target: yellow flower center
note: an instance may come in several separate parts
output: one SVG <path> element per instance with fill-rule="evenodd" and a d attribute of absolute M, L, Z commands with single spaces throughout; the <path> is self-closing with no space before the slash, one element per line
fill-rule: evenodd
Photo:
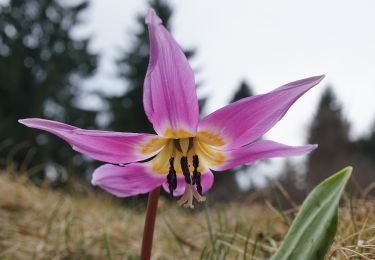
<path fill-rule="evenodd" d="M 164 146 L 160 151 L 150 162 L 152 172 L 164 175 L 166 176 L 171 196 L 173 196 L 173 193 L 177 186 L 177 176 L 184 177 L 185 183 L 185 192 L 177 203 L 186 207 L 194 208 L 192 202 L 194 198 L 199 201 L 204 201 L 206 197 L 202 197 L 201 175 L 206 169 L 223 163 L 225 158 L 223 152 L 215 149 L 213 145 L 223 145 L 222 139 L 216 135 L 205 132 L 204 133 L 195 137 L 175 138 L 152 140 L 141 146 L 141 152 L 148 151 L 156 151 L 156 146 L 160 148 L 160 144 L 164 142 Z"/>
<path fill-rule="evenodd" d="M 151 162 L 152 171 L 161 174 L 168 174 L 170 166 L 169 159 L 173 157 L 174 159 L 174 168 L 177 174 L 182 175 L 183 173 L 181 167 L 181 157 L 187 157 L 189 164 L 189 169 L 191 173 L 193 169 L 192 161 L 194 155 L 197 155 L 202 163 L 199 164 L 198 171 L 203 172 L 206 167 L 216 166 L 221 164 L 225 160 L 224 154 L 220 151 L 216 150 L 210 145 L 205 143 L 196 137 L 192 138 L 172 139 L 167 139 L 166 145 L 164 147 L 156 156 Z"/>

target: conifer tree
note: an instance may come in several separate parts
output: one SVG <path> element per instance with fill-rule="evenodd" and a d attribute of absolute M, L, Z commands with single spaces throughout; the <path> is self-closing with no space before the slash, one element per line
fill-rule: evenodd
<path fill-rule="evenodd" d="M 329 176 L 329 174 L 336 171 L 344 166 L 343 163 L 348 163 L 349 150 L 351 145 L 349 139 L 349 124 L 343 116 L 341 106 L 337 100 L 332 88 L 328 87 L 323 93 L 315 116 L 310 127 L 308 141 L 308 143 L 316 144 L 320 145 L 317 149 L 309 155 L 307 166 L 307 179 L 308 187 L 310 188 L 314 187 L 324 179 Z"/>
<path fill-rule="evenodd" d="M 375 163 L 375 121 L 374 121 L 371 126 L 369 133 L 360 138 L 358 141 L 360 148 L 363 152 L 365 154 L 369 156 L 373 159 L 374 165 Z"/>
<path fill-rule="evenodd" d="M 18 124 L 17 119 L 32 117 L 38 117 L 61 121 L 82 127 L 93 127 L 96 113 L 92 111 L 86 111 L 80 108 L 78 97 L 84 94 L 80 88 L 81 80 L 92 75 L 96 67 L 98 57 L 88 51 L 89 38 L 78 39 L 72 38 L 72 31 L 80 22 L 80 15 L 88 6 L 88 1 L 84 1 L 74 5 L 55 0 L 11 0 L 0 7 L 0 123 L 0 141 L 11 140 L 13 147 L 26 140 L 30 143 L 29 147 L 38 146 L 37 151 L 32 160 L 34 164 L 48 161 L 48 160 L 65 165 L 69 165 L 71 161 L 71 154 L 68 147 L 56 138 L 44 133 L 28 129 Z M 19 151 L 17 160 L 23 161 L 25 156 Z"/>

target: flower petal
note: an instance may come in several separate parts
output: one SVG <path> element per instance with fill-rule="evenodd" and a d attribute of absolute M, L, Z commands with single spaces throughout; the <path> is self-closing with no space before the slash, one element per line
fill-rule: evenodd
<path fill-rule="evenodd" d="M 154 128 L 158 135 L 170 138 L 180 138 L 194 136 L 196 132 L 198 121 L 198 104 L 193 71 L 189 65 L 185 56 L 178 44 L 163 26 L 160 19 L 156 14 L 154 10 L 150 9 L 145 22 L 148 24 L 150 43 L 150 60 L 144 84 L 144 94 L 143 99 L 145 111 Z"/>
<path fill-rule="evenodd" d="M 214 176 L 212 172 L 208 169 L 206 169 L 202 174 L 201 172 L 201 177 L 202 193 L 206 193 L 212 186 L 214 182 Z M 185 189 L 185 181 L 184 177 L 179 175 L 177 178 L 177 187 L 174 191 L 174 196 L 180 196 L 184 193 Z M 166 181 L 163 183 L 163 187 L 165 191 L 169 193 L 169 189 L 168 184 Z"/>
<path fill-rule="evenodd" d="M 214 181 L 214 176 L 212 172 L 208 169 L 203 173 L 202 173 L 201 177 L 202 193 L 206 193 L 213 185 Z"/>
<path fill-rule="evenodd" d="M 244 164 L 251 164 L 257 160 L 276 157 L 280 157 L 297 155 L 301 155 L 310 152 L 316 148 L 317 148 L 317 145 L 312 145 L 310 144 L 302 146 L 290 146 L 271 141 L 266 140 L 262 140 L 242 147 L 237 149 L 222 151 L 225 155 L 226 159 L 222 164 L 212 168 L 218 171 L 222 171 Z"/>
<path fill-rule="evenodd" d="M 217 144 L 227 148 L 237 148 L 247 144 L 257 139 L 264 134 L 271 128 L 281 119 L 296 100 L 311 88 L 320 82 L 325 76 L 317 76 L 289 83 L 266 94 L 254 96 L 242 99 L 216 111 L 207 116 L 199 123 L 198 132 L 198 137 L 202 136 L 201 140 L 208 139 L 207 136 L 211 139 L 221 140 Z"/>
<path fill-rule="evenodd" d="M 154 189 L 162 184 L 165 180 L 164 176 L 151 174 L 149 171 L 149 165 L 146 163 L 133 163 L 122 167 L 109 164 L 104 165 L 97 168 L 93 174 L 92 179 L 92 184 L 96 186 L 100 186 L 101 188 L 114 195 L 120 197 L 127 197 L 136 195 L 146 193 Z"/>
<path fill-rule="evenodd" d="M 69 143 L 73 149 L 97 160 L 113 163 L 128 163 L 146 159 L 154 155 L 165 145 L 166 141 L 158 136 L 149 134 L 125 133 L 104 131 L 88 130 L 81 129 L 70 125 L 54 121 L 34 118 L 18 120 L 19 122 L 29 127 L 46 131 L 56 135 Z"/>

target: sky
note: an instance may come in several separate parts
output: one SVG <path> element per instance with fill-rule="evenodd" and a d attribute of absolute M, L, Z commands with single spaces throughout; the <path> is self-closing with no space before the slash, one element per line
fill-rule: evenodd
<path fill-rule="evenodd" d="M 305 143 L 307 130 L 315 112 L 321 94 L 327 85 L 332 85 L 343 106 L 345 115 L 352 124 L 352 137 L 356 137 L 367 132 L 375 117 L 375 78 L 375 14 L 375 0 L 338 0 L 324 1 L 272 0 L 266 1 L 234 0 L 230 1 L 212 0 L 190 0 L 188 1 L 169 1 L 174 10 L 172 22 L 172 34 L 183 48 L 197 48 L 197 53 L 191 64 L 197 72 L 196 81 L 203 83 L 198 95 L 209 95 L 209 102 L 205 112 L 212 112 L 228 103 L 241 80 L 246 80 L 257 94 L 264 93 L 288 82 L 315 75 L 326 74 L 324 81 L 306 94 L 292 107 L 284 118 L 267 134 L 265 138 L 292 145 L 300 145 Z M 79 31 L 93 36 L 91 49 L 102 54 L 98 75 L 85 84 L 91 88 L 99 88 L 109 93 L 122 93 L 124 84 L 116 78 L 116 69 L 114 61 L 118 56 L 119 50 L 125 49 L 132 44 L 133 34 L 138 29 L 135 20 L 136 16 L 147 11 L 147 1 L 133 0 L 120 1 L 116 0 L 92 0 L 90 9 L 85 14 L 86 24 Z"/>

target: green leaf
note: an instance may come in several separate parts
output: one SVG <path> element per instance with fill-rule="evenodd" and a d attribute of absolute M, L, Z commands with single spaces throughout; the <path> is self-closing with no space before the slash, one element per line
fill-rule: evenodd
<path fill-rule="evenodd" d="M 292 224 L 285 238 L 277 252 L 272 256 L 272 260 L 302 259 L 306 260 L 313 259 L 323 259 L 332 243 L 337 229 L 338 215 L 338 205 L 340 198 L 345 186 L 351 175 L 352 167 L 347 167 L 325 180 L 314 189 L 304 201 L 298 214 Z"/>

